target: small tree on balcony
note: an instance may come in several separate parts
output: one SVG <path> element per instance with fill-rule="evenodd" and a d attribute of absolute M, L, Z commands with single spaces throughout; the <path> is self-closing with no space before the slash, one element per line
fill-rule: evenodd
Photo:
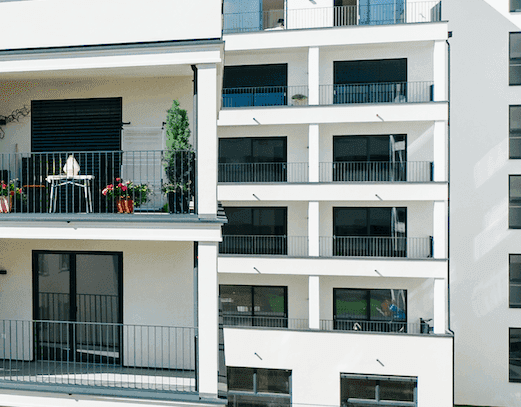
<path fill-rule="evenodd" d="M 180 108 L 180 104 L 177 100 L 173 100 L 172 107 L 167 111 L 166 128 L 166 150 L 164 158 L 166 176 L 169 182 L 163 185 L 163 191 L 169 195 L 169 204 L 171 212 L 187 212 L 190 199 L 193 195 L 192 192 L 194 188 L 194 169 L 193 148 L 189 140 L 190 136 L 189 122 L 187 111 Z"/>

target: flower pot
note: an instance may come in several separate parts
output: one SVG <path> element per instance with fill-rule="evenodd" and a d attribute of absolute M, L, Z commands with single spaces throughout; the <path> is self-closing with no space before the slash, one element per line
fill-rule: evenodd
<path fill-rule="evenodd" d="M 12 198 L 11 200 L 9 196 L 0 196 L 0 213 L 7 213 L 11 212 L 12 208 Z"/>
<path fill-rule="evenodd" d="M 187 191 L 177 191 L 173 192 L 167 192 L 169 208 L 169 213 L 189 213 L 190 196 Z"/>
<path fill-rule="evenodd" d="M 128 198 L 120 198 L 116 201 L 118 213 L 133 213 L 134 211 L 134 204 L 132 199 Z"/>

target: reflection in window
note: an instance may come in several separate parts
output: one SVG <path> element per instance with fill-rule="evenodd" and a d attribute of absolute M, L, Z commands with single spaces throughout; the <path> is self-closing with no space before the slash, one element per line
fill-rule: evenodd
<path fill-rule="evenodd" d="M 399 406 L 417 406 L 417 377 L 380 376 L 345 374 L 341 374 L 341 399 L 343 407 L 366 406 L 364 400 L 368 401 L 367 405 L 376 406 L 394 406 L 394 402 L 399 402 Z"/>

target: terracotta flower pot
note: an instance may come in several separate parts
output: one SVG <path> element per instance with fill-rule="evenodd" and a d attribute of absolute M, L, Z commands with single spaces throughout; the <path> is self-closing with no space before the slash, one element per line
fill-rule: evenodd
<path fill-rule="evenodd" d="M 133 213 L 134 211 L 134 204 L 132 199 L 128 198 L 119 198 L 117 201 L 117 207 L 118 213 Z"/>

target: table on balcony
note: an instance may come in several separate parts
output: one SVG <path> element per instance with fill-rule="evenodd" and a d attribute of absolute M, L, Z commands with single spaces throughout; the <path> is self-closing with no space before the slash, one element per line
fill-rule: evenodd
<path fill-rule="evenodd" d="M 46 180 L 51 186 L 49 210 L 49 214 L 56 212 L 56 204 L 58 196 L 58 189 L 59 187 L 68 185 L 77 186 L 83 189 L 86 205 L 86 213 L 92 213 L 93 209 L 91 187 L 91 181 L 96 177 L 93 175 L 71 175 L 62 174 L 58 175 L 51 175 L 47 176 Z"/>

